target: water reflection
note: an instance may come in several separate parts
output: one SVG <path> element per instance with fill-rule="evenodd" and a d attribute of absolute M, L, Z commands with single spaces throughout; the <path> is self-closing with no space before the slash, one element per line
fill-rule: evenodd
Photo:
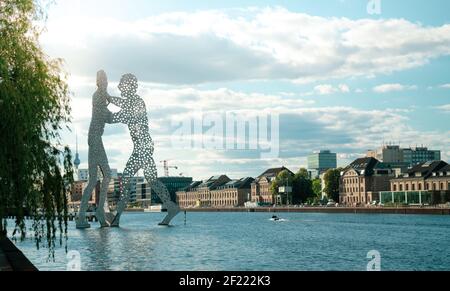
<path fill-rule="evenodd" d="M 122 227 L 101 229 L 94 223 L 91 229 L 77 230 L 73 222 L 69 226 L 68 250 L 78 250 L 81 255 L 81 265 L 83 270 L 365 270 L 367 263 L 366 255 L 369 250 L 378 250 L 382 257 L 382 269 L 387 270 L 450 270 L 450 257 L 445 255 L 450 241 L 450 217 L 444 216 L 387 215 L 288 213 L 282 215 L 290 221 L 281 223 L 270 221 L 268 213 L 189 213 L 187 225 L 184 225 L 183 217 L 177 217 L 173 222 L 175 227 L 162 227 L 156 225 L 162 218 L 159 214 L 149 213 L 128 213 L 123 216 Z M 17 244 L 36 266 L 42 270 L 65 270 L 67 262 L 64 250 L 59 248 L 55 254 L 56 262 L 46 262 L 47 250 L 36 251 L 32 240 Z"/>

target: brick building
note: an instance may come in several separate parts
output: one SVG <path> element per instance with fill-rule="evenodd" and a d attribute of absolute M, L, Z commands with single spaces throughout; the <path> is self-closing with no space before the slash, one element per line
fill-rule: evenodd
<path fill-rule="evenodd" d="M 250 177 L 246 177 L 238 180 L 232 180 L 225 184 L 216 188 L 216 189 L 211 191 L 211 207 L 230 207 L 243 206 L 246 201 L 250 200 L 251 184 L 255 179 Z"/>
<path fill-rule="evenodd" d="M 68 198 L 68 202 L 69 208 L 70 208 L 74 211 L 78 209 L 81 202 L 81 199 L 84 191 L 88 183 L 87 181 L 74 181 L 70 194 Z M 88 202 L 90 206 L 94 206 L 98 205 L 98 202 L 100 190 L 100 181 L 97 181 L 97 182 L 96 186 L 92 192 L 89 202 Z"/>
<path fill-rule="evenodd" d="M 390 181 L 390 191 L 381 192 L 381 202 L 386 203 L 415 204 L 438 204 L 445 203 L 450 201 L 450 165 L 443 161 L 431 161 L 427 162 L 421 163 L 411 168 L 405 173 Z"/>
<path fill-rule="evenodd" d="M 379 201 L 379 191 L 386 191 L 390 189 L 390 179 L 395 177 L 393 170 L 373 157 L 358 158 L 348 166 L 341 172 L 340 183 L 340 203 L 348 205 L 355 205 L 368 204 L 374 201 Z"/>
<path fill-rule="evenodd" d="M 231 181 L 231 179 L 225 175 L 219 175 L 217 176 L 213 176 L 206 180 L 202 182 L 194 182 L 182 190 L 176 192 L 176 199 L 178 204 L 182 207 L 211 207 L 211 191 L 215 190 L 219 187 L 222 186 Z"/>
<path fill-rule="evenodd" d="M 263 173 L 257 177 L 251 185 L 251 201 L 261 204 L 273 205 L 275 203 L 274 198 L 270 190 L 270 187 L 273 181 L 279 173 L 283 171 L 283 170 L 287 170 L 290 174 L 294 175 L 295 174 L 284 166 L 277 168 L 271 168 L 267 170 Z"/>

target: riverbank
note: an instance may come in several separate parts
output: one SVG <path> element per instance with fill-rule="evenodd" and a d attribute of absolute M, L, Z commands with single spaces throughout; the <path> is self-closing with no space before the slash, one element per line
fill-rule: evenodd
<path fill-rule="evenodd" d="M 415 214 L 438 215 L 450 215 L 450 208 L 426 207 L 349 207 L 260 207 L 254 208 L 235 207 L 231 208 L 183 208 L 182 211 L 193 212 L 287 212 L 310 213 L 339 213 L 370 214 L 370 213 L 377 214 Z"/>
<path fill-rule="evenodd" d="M 4 237 L 0 237 L 0 271 L 39 271 L 30 261 L 8 238 Z"/>

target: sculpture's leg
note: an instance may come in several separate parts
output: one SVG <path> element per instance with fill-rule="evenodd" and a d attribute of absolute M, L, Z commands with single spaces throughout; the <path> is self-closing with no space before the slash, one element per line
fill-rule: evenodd
<path fill-rule="evenodd" d="M 89 228 L 90 226 L 86 219 L 86 212 L 88 207 L 88 203 L 97 182 L 97 174 L 98 172 L 97 165 L 91 165 L 93 164 L 89 165 L 89 180 L 88 184 L 83 193 L 81 201 L 80 208 L 78 215 L 76 219 L 76 228 Z"/>
<path fill-rule="evenodd" d="M 105 208 L 108 188 L 111 177 L 111 171 L 107 161 L 108 160 L 104 161 L 105 158 L 106 160 L 106 153 L 103 158 L 103 162 L 102 162 L 100 167 L 102 171 L 103 177 L 101 184 L 99 201 L 99 205 L 97 207 L 96 212 L 96 216 L 101 226 L 102 227 L 106 227 L 110 226 L 110 224 L 107 220 L 107 218 L 105 214 Z M 112 219 L 112 216 L 108 216 L 109 219 Z"/>
<path fill-rule="evenodd" d="M 110 225 L 112 227 L 118 227 L 120 222 L 120 218 L 128 203 L 130 194 L 130 182 L 132 177 L 137 173 L 140 167 L 135 161 L 133 153 L 132 155 L 127 163 L 126 167 L 123 173 L 123 183 L 122 194 L 120 199 L 117 205 L 117 212 L 115 216 Z"/>
<path fill-rule="evenodd" d="M 163 207 L 167 209 L 167 214 L 163 221 L 158 224 L 160 225 L 169 225 L 170 221 L 180 212 L 180 208 L 176 203 L 171 200 L 170 194 L 164 184 L 157 179 L 157 173 L 153 158 L 150 158 L 150 163 L 145 167 L 144 172 L 145 177 L 150 186 L 155 192 L 162 201 L 163 203 Z"/>

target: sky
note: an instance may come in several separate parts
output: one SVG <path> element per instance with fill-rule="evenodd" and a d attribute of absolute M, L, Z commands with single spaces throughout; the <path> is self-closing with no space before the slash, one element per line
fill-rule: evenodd
<path fill-rule="evenodd" d="M 91 98 L 96 89 L 95 79 L 98 69 L 103 69 L 108 73 L 110 95 L 121 96 L 117 86 L 122 74 L 134 73 L 139 81 L 138 93 L 146 103 L 151 135 L 155 143 L 154 158 L 158 166 L 159 175 L 163 174 L 161 159 L 179 168 L 170 170 L 171 175 L 182 175 L 202 179 L 219 174 L 226 174 L 232 178 L 260 175 L 267 167 L 285 166 L 294 171 L 306 166 L 306 155 L 323 148 L 338 153 L 338 165 L 343 166 L 384 143 L 395 143 L 405 147 L 422 145 L 441 150 L 443 160 L 450 161 L 450 22 L 449 18 L 450 2 L 445 0 L 420 1 L 380 0 L 380 6 L 368 6 L 369 0 L 277 1 L 179 1 L 61 0 L 49 6 L 45 32 L 40 37 L 41 45 L 51 58 L 62 58 L 72 96 L 72 115 L 71 132 L 63 132 L 64 141 L 74 149 L 77 134 L 81 163 L 80 168 L 87 168 L 87 137 L 91 113 Z M 133 147 L 126 124 L 106 125 L 103 139 L 111 167 L 122 171 Z M 249 140 L 256 139 L 257 148 L 239 148 L 228 142 L 230 137 L 219 138 L 222 129 L 230 125 L 225 117 L 229 114 L 250 121 L 259 120 L 259 130 L 265 126 L 270 139 L 262 139 L 261 131 L 253 136 L 251 126 L 247 125 Z M 189 132 L 190 144 L 176 142 L 186 123 L 195 125 L 198 119 L 204 121 L 200 131 Z M 110 111 L 117 112 L 118 108 L 110 105 Z M 267 148 L 276 149 L 268 155 Z M 268 117 L 267 125 L 261 121 Z"/>

